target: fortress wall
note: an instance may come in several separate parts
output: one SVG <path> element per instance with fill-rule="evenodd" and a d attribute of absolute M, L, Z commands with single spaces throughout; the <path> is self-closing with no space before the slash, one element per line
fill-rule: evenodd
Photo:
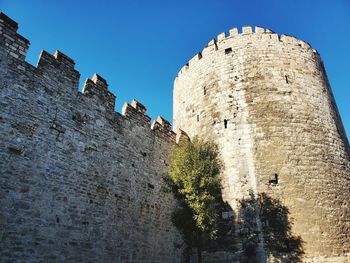
<path fill-rule="evenodd" d="M 183 245 L 182 240 L 170 220 L 171 212 L 176 204 L 171 193 L 167 192 L 162 177 L 166 174 L 168 163 L 168 151 L 177 136 L 171 130 L 170 124 L 160 117 L 151 125 L 144 106 L 136 101 L 124 105 L 122 114 L 114 112 L 115 96 L 109 92 L 107 82 L 98 75 L 86 80 L 82 94 L 78 92 L 79 74 L 74 68 L 74 61 L 59 51 L 52 55 L 43 50 L 36 68 L 24 61 L 29 42 L 16 33 L 17 24 L 2 13 L 0 19 L 0 166 L 0 257 L 3 262 L 180 262 Z"/>
<path fill-rule="evenodd" d="M 122 114 L 114 112 L 115 96 L 109 92 L 106 80 L 96 74 L 85 82 L 82 94 L 78 90 L 80 74 L 74 68 L 75 61 L 58 51 L 53 55 L 42 51 L 36 68 L 24 61 L 30 42 L 16 33 L 18 28 L 17 23 L 0 13 L 0 241 L 0 258 L 5 262 L 23 261 L 48 262 L 179 262 L 184 246 L 179 234 L 171 223 L 170 214 L 176 204 L 171 194 L 166 191 L 162 178 L 167 172 L 169 147 L 176 141 L 187 135 L 183 132 L 173 133 L 169 122 L 160 117 L 151 125 L 145 106 L 135 100 L 123 105 Z M 257 198 L 262 193 L 282 203 L 287 210 L 292 233 L 301 238 L 305 262 L 347 262 L 350 251 L 349 191 L 350 160 L 349 145 L 322 62 L 317 52 L 305 42 L 258 27 L 244 27 L 241 34 L 237 29 L 230 30 L 229 37 L 222 33 L 182 68 L 175 82 L 174 95 L 174 126 L 194 135 L 213 139 L 219 144 L 224 165 L 223 184 L 223 196 L 235 212 L 236 220 L 242 213 L 239 201 Z M 272 260 L 284 251 L 272 251 L 263 227 L 272 223 L 257 214 L 253 229 L 259 239 L 258 249 Z M 226 257 L 237 260 L 237 255 L 229 255 L 220 250 L 215 259 Z M 240 243 L 246 238 L 237 228 Z M 238 251 L 242 251 L 242 244 L 236 244 Z"/>
<path fill-rule="evenodd" d="M 271 31 L 256 27 L 254 33 L 251 27 L 244 27 L 241 34 L 237 29 L 230 30 L 230 35 L 220 34 L 216 40 L 212 40 L 204 50 L 191 59 L 180 71 L 174 83 L 174 127 L 184 129 L 192 137 L 196 135 L 214 140 L 219 144 L 224 165 L 223 184 L 223 197 L 236 212 L 239 207 L 239 200 L 249 198 L 252 193 L 256 197 L 261 193 L 265 193 L 272 198 L 279 200 L 288 208 L 293 234 L 301 237 L 304 252 L 309 261 L 322 262 L 342 262 L 341 257 L 350 252 L 350 211 L 349 207 L 350 181 L 350 161 L 349 146 L 323 65 L 318 53 L 305 42 L 286 35 L 279 36 Z M 257 231 L 262 231 L 261 225 L 269 223 L 257 218 Z M 266 254 L 272 253 L 264 244 Z"/>

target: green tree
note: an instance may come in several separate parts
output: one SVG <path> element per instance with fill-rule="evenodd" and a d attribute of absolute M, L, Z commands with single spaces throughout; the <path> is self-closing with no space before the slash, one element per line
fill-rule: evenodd
<path fill-rule="evenodd" d="M 198 257 L 198 262 L 201 262 L 201 258 L 202 246 L 205 241 L 211 239 L 216 239 L 218 230 L 217 225 L 217 218 L 218 216 L 217 205 L 221 197 L 220 175 L 221 165 L 218 155 L 218 146 L 212 142 L 204 141 L 196 137 L 191 142 L 185 140 L 174 146 L 171 153 L 171 161 L 169 173 L 174 193 L 180 202 L 180 206 L 173 214 L 173 222 L 177 228 L 179 228 L 183 234 L 185 241 L 189 247 L 197 247 Z"/>

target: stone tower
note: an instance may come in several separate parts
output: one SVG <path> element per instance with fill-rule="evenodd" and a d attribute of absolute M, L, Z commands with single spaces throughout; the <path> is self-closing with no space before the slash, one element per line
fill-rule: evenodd
<path fill-rule="evenodd" d="M 349 145 L 320 56 L 308 43 L 286 35 L 280 36 L 271 31 L 258 27 L 253 31 L 251 27 L 243 27 L 241 34 L 236 28 L 230 30 L 229 37 L 222 33 L 181 69 L 174 83 L 174 127 L 183 129 L 192 137 L 196 135 L 208 139 L 213 139 L 220 147 L 224 168 L 222 181 L 223 187 L 223 198 L 239 216 L 242 200 L 265 198 L 281 205 L 288 217 L 288 235 L 298 236 L 300 244 L 299 251 L 309 262 L 344 262 L 350 251 L 350 162 Z M 255 212 L 255 226 L 258 237 L 257 246 L 269 258 L 289 251 L 268 246 L 272 235 L 263 232 L 266 226 L 271 226 L 273 220 L 263 216 L 261 212 Z M 266 210 L 263 204 L 260 210 Z"/>

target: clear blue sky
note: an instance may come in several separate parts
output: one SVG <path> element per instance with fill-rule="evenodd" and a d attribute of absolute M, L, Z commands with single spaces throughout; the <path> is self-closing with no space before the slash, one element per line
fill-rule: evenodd
<path fill-rule="evenodd" d="M 96 72 L 103 76 L 110 85 L 110 89 L 117 97 L 116 111 L 120 111 L 123 103 L 136 98 L 148 108 L 149 115 L 154 119 L 159 114 L 172 122 L 172 91 L 174 79 L 178 71 L 196 52 L 201 51 L 211 38 L 223 31 L 227 31 L 232 27 L 246 25 L 260 25 L 281 34 L 293 35 L 310 43 L 322 56 L 347 133 L 350 136 L 350 51 L 350 0 L 273 0 L 269 1 L 229 0 L 176 0 L 172 1 L 162 0 L 84 0 L 79 1 L 71 0 L 50 1 L 46 0 L 0 0 L 0 9 L 19 23 L 19 32 L 31 41 L 31 47 L 26 60 L 35 65 L 40 51 L 44 49 L 52 53 L 58 49 L 75 59 L 77 69 L 81 74 L 81 83 Z"/>

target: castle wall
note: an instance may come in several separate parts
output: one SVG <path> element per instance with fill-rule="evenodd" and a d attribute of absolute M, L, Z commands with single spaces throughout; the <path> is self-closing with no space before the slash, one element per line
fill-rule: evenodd
<path fill-rule="evenodd" d="M 245 27 L 239 35 L 237 29 L 230 30 L 230 35 L 220 34 L 217 40 L 212 40 L 204 50 L 191 59 L 180 71 L 174 83 L 174 127 L 183 129 L 192 137 L 196 135 L 212 139 L 218 143 L 224 165 L 224 170 L 222 179 L 224 200 L 238 213 L 241 200 L 256 198 L 263 193 L 276 200 L 280 200 L 287 209 L 292 233 L 301 238 L 302 253 L 311 262 L 343 262 L 346 254 L 350 252 L 350 211 L 349 207 L 350 181 L 350 161 L 349 146 L 323 65 L 318 53 L 305 42 L 285 35 L 279 36 L 268 30 L 256 27 L 254 33 L 251 27 Z M 264 243 L 263 226 L 269 224 L 257 215 L 256 224 L 260 242 Z M 276 255 L 275 251 L 269 251 L 266 243 L 261 245 L 265 250 L 266 256 Z"/>
<path fill-rule="evenodd" d="M 17 34 L 17 24 L 2 13 L 0 19 L 0 141 L 0 262 L 180 262 L 183 245 L 182 240 L 170 220 L 172 210 L 176 204 L 171 193 L 167 191 L 162 179 L 166 173 L 168 164 L 168 152 L 176 137 L 168 123 L 160 117 L 151 127 L 145 106 L 136 101 L 124 105 L 122 114 L 114 112 L 115 96 L 107 90 L 107 81 L 97 75 L 85 82 L 83 93 L 78 92 L 79 74 L 74 68 L 74 61 L 59 51 L 52 55 L 43 50 L 36 68 L 24 61 L 29 41 Z"/>

